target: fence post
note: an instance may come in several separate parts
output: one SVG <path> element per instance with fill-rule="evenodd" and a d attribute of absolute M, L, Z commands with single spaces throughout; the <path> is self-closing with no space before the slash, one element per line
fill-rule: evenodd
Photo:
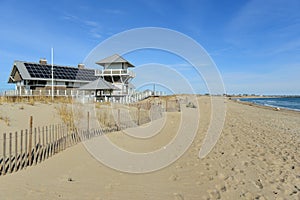
<path fill-rule="evenodd" d="M 42 151 L 41 160 L 43 160 L 45 159 L 45 130 L 43 125 L 42 130 L 42 147 L 41 148 L 42 150 L 41 153 Z"/>
<path fill-rule="evenodd" d="M 31 166 L 32 163 L 32 148 L 33 150 L 32 145 L 32 134 L 33 130 L 32 125 L 33 118 L 34 117 L 30 116 L 29 133 L 29 146 L 28 144 L 29 148 L 28 147 L 29 155 L 29 162 Z"/>
<path fill-rule="evenodd" d="M 50 149 L 49 156 L 52 156 L 53 148 L 53 125 L 49 126 L 49 137 Z"/>
<path fill-rule="evenodd" d="M 54 151 L 55 149 L 55 125 L 52 125 L 52 131 L 51 129 L 52 134 L 51 138 L 53 145 L 53 149 Z M 53 154 L 54 154 L 54 152 L 53 150 Z"/>
<path fill-rule="evenodd" d="M 55 125 L 55 155 L 57 153 L 58 149 L 58 125 Z"/>
<path fill-rule="evenodd" d="M 120 119 L 120 109 L 118 109 L 118 123 L 117 130 L 120 131 L 120 124 L 121 126 Z"/>
<path fill-rule="evenodd" d="M 54 153 L 55 145 L 55 127 L 56 126 L 52 125 L 51 132 L 51 157 Z"/>
<path fill-rule="evenodd" d="M 66 149 L 69 145 L 69 137 L 70 133 L 69 130 L 69 126 L 68 125 L 64 125 L 65 137 L 66 137 L 65 146 Z"/>
<path fill-rule="evenodd" d="M 75 135 L 76 137 L 75 132 L 75 130 L 73 126 L 71 124 L 71 129 L 68 129 L 68 133 L 70 137 L 68 146 L 74 146 L 72 145 L 76 144 L 76 143 L 75 139 L 76 141 Z"/>
<path fill-rule="evenodd" d="M 58 151 L 58 148 L 59 144 L 58 146 L 59 142 L 59 138 L 58 125 L 55 125 L 55 144 L 56 142 L 55 149 L 55 153 L 59 152 Z"/>
<path fill-rule="evenodd" d="M 26 167 L 28 163 L 28 146 L 27 148 L 28 142 L 28 131 L 26 128 L 25 133 L 25 156 L 24 157 L 25 161 L 23 162 L 25 162 L 24 167 Z"/>
<path fill-rule="evenodd" d="M 17 171 L 18 157 L 17 159 L 18 154 L 17 149 L 17 142 L 18 144 L 17 140 L 18 140 L 17 136 L 17 132 L 15 132 L 15 157 L 14 162 L 15 160 L 15 166 L 14 171 Z"/>
<path fill-rule="evenodd" d="M 22 168 L 23 160 L 23 130 L 21 130 L 20 141 L 20 162 L 19 160 L 20 166 L 20 170 Z"/>
<path fill-rule="evenodd" d="M 12 170 L 12 133 L 9 133 L 9 171 L 11 174 Z"/>
<path fill-rule="evenodd" d="M 53 145 L 53 125 L 50 125 L 49 128 L 49 157 L 53 156 L 52 155 Z"/>
<path fill-rule="evenodd" d="M 166 99 L 166 106 L 165 110 L 167 113 L 168 103 L 168 99 Z"/>
<path fill-rule="evenodd" d="M 57 128 L 57 152 L 60 152 L 60 128 L 58 123 Z"/>
<path fill-rule="evenodd" d="M 58 140 L 59 136 L 58 129 L 58 125 L 55 125 L 55 145 L 56 143 L 55 148 L 55 153 L 59 152 L 58 151 L 58 146 L 59 140 L 58 142 L 59 138 Z"/>
<path fill-rule="evenodd" d="M 66 145 L 67 137 L 65 129 L 66 128 L 64 124 L 62 124 L 62 128 L 63 138 L 63 150 L 67 149 L 66 148 Z"/>
<path fill-rule="evenodd" d="M 68 147 L 73 145 L 74 144 L 76 143 L 73 141 L 74 129 L 71 123 L 70 125 L 69 125 L 67 125 L 67 129 L 68 139 L 69 137 L 67 144 Z"/>
<path fill-rule="evenodd" d="M 90 124 L 89 120 L 90 121 L 89 117 L 90 119 L 90 114 L 88 110 L 87 115 L 87 129 L 89 132 L 90 126 L 89 122 Z"/>
<path fill-rule="evenodd" d="M 6 133 L 4 133 L 3 136 L 3 154 L 2 169 L 2 175 L 5 175 L 6 171 L 5 167 L 6 169 Z"/>
<path fill-rule="evenodd" d="M 32 150 L 32 133 L 33 129 L 32 131 L 33 127 L 32 128 L 33 124 L 33 118 L 34 117 L 30 116 L 30 120 L 29 131 L 29 146 L 28 144 L 29 148 L 28 146 L 29 160 L 29 165 L 33 164 L 32 163 L 32 152 L 31 154 Z"/>
<path fill-rule="evenodd" d="M 72 138 L 73 131 L 71 128 L 70 130 L 67 124 L 66 128 L 68 141 L 67 139 L 67 147 L 68 147 L 73 145 L 72 141 L 73 143 Z"/>
<path fill-rule="evenodd" d="M 33 163 L 35 166 L 37 159 L 37 130 L 38 129 L 34 128 L 34 142 L 32 150 L 33 148 Z"/>
<path fill-rule="evenodd" d="M 67 138 L 66 129 L 64 128 L 66 128 L 64 124 L 62 125 L 63 139 L 63 150 L 67 149 L 66 148 L 66 144 Z"/>
<path fill-rule="evenodd" d="M 71 125 L 71 129 L 68 129 L 68 132 L 70 136 L 69 145 L 70 146 L 72 146 L 77 143 L 76 140 L 76 135 L 75 130 L 73 126 L 74 125 Z"/>
<path fill-rule="evenodd" d="M 65 128 L 63 124 L 61 124 L 61 150 L 63 151 L 65 148 Z"/>
<path fill-rule="evenodd" d="M 59 125 L 56 125 L 56 153 L 58 153 L 60 149 L 60 134 Z"/>
<path fill-rule="evenodd" d="M 70 140 L 69 142 L 70 133 L 67 125 L 65 125 L 66 141 L 65 143 L 65 147 L 66 149 L 69 145 Z"/>
<path fill-rule="evenodd" d="M 138 127 L 140 124 L 140 105 L 138 108 Z"/>
<path fill-rule="evenodd" d="M 38 143 L 37 147 L 38 145 L 37 150 L 38 150 L 37 153 L 38 151 L 37 156 L 37 161 L 35 162 L 41 162 L 41 136 L 40 127 L 38 127 Z"/>
<path fill-rule="evenodd" d="M 47 159 L 49 155 L 49 149 L 48 136 L 48 126 L 46 126 L 46 155 L 45 155 Z"/>
<path fill-rule="evenodd" d="M 48 132 L 49 138 L 49 150 L 50 148 L 49 152 L 49 156 L 51 156 L 52 152 L 53 144 L 53 128 L 54 130 L 53 125 L 49 125 L 49 134 Z"/>
<path fill-rule="evenodd" d="M 78 137 L 79 139 L 79 132 L 77 128 L 75 129 L 73 129 L 74 141 L 73 145 L 78 143 L 79 141 Z"/>
<path fill-rule="evenodd" d="M 74 129 L 73 135 L 74 133 L 74 137 L 75 141 L 74 139 L 74 144 L 77 144 L 79 141 L 79 131 L 76 127 L 76 129 Z"/>
<path fill-rule="evenodd" d="M 55 151 L 56 147 L 55 149 L 56 143 L 56 127 L 54 124 L 52 127 L 52 138 L 53 148 L 52 155 L 56 154 L 55 153 Z"/>
<path fill-rule="evenodd" d="M 64 149 L 64 142 L 65 136 L 64 125 L 62 124 L 60 125 L 61 129 L 61 151 L 65 150 Z"/>
<path fill-rule="evenodd" d="M 59 153 L 62 149 L 62 137 L 61 126 L 59 123 L 58 127 L 59 139 L 58 138 L 59 142 L 58 148 L 59 147 L 58 149 Z"/>

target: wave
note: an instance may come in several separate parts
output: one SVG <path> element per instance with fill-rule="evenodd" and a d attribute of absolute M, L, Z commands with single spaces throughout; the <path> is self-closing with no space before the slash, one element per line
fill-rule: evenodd
<path fill-rule="evenodd" d="M 275 107 L 292 110 L 299 111 L 300 111 L 300 98 L 289 98 L 283 97 L 285 98 L 271 98 L 273 99 L 267 98 L 261 98 L 257 99 L 245 98 L 239 100 L 253 103 L 260 105 L 271 107 Z"/>

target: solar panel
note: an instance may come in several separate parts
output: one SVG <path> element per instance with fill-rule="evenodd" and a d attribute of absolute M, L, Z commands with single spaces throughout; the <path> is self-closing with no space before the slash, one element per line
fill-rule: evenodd
<path fill-rule="evenodd" d="M 72 80 L 91 81 L 96 80 L 98 77 L 95 76 L 95 71 L 92 69 L 81 69 L 70 67 L 54 65 L 53 67 L 53 71 L 54 79 Z M 25 66 L 28 71 L 28 72 L 32 78 L 36 78 L 51 79 L 52 77 L 52 66 L 50 65 L 46 65 L 30 63 L 24 63 Z"/>

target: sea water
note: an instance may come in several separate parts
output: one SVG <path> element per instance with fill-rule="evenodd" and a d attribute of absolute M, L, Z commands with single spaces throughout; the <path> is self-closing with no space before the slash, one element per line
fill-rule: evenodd
<path fill-rule="evenodd" d="M 300 111 L 300 97 L 282 97 L 280 98 L 241 98 L 240 101 L 245 101 L 254 103 L 259 105 L 275 107 L 283 108 L 288 109 Z"/>

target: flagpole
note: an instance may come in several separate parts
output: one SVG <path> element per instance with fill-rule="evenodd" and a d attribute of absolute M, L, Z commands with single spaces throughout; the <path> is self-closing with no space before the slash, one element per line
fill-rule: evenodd
<path fill-rule="evenodd" d="M 51 79 L 52 83 L 52 88 L 51 86 L 52 94 L 52 102 L 54 99 L 54 77 L 53 62 L 53 48 L 51 48 L 51 66 L 52 80 Z"/>

